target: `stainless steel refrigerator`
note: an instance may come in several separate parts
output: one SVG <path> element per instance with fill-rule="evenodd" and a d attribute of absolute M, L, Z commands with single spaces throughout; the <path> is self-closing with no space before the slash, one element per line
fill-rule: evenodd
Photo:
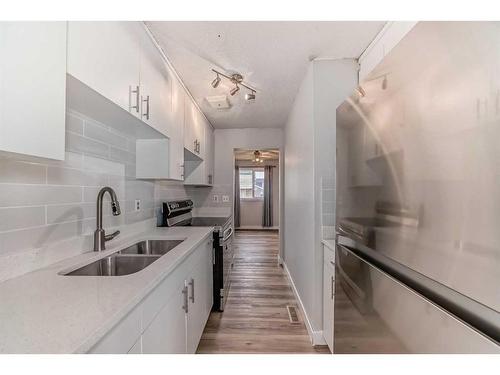
<path fill-rule="evenodd" d="M 337 228 L 334 317 L 334 352 L 339 353 L 500 353 L 500 43 L 500 24 L 492 22 L 419 22 L 337 110 L 336 210 Z"/>

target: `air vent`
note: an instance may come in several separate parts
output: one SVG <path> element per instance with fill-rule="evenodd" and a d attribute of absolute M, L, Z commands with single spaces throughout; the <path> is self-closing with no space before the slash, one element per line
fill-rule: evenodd
<path fill-rule="evenodd" d="M 290 323 L 294 324 L 298 324 L 300 323 L 296 307 L 288 305 L 286 308 L 287 308 Z"/>
<path fill-rule="evenodd" d="M 231 106 L 226 95 L 219 95 L 217 96 L 210 96 L 205 98 L 206 100 L 212 108 L 220 110 L 229 109 Z"/>

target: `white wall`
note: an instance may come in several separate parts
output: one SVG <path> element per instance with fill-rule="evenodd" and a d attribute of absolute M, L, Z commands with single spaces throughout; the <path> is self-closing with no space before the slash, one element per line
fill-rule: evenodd
<path fill-rule="evenodd" d="M 321 60 L 312 62 L 302 83 L 289 116 L 285 130 L 285 160 L 284 203 L 285 209 L 284 222 L 284 260 L 306 313 L 309 327 L 315 337 L 315 332 L 322 332 L 322 249 L 321 245 L 323 225 L 333 226 L 334 211 L 330 208 L 334 207 L 336 107 L 344 100 L 357 85 L 357 63 L 349 58 L 344 60 Z M 324 206 L 327 202 L 330 209 L 323 216 Z M 325 194 L 329 194 L 327 198 L 321 196 Z"/>

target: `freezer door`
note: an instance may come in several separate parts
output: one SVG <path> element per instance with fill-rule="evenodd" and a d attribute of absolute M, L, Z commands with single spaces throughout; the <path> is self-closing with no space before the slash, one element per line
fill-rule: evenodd
<path fill-rule="evenodd" d="M 479 353 L 500 353 L 500 346 L 414 291 L 358 256 L 346 247 L 339 244 L 336 254 L 335 300 L 334 309 L 334 353 Z M 338 257 L 343 253 L 343 259 L 350 259 L 349 265 L 354 262 L 351 258 L 356 259 L 358 263 L 358 270 L 365 273 L 362 277 L 363 283 L 355 283 L 364 297 L 362 306 L 352 295 L 351 284 L 346 278 L 346 273 L 341 270 L 343 260 Z"/>

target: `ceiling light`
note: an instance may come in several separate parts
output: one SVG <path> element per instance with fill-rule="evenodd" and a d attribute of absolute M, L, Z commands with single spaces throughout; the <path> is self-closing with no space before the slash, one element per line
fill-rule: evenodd
<path fill-rule="evenodd" d="M 236 83 L 235 87 L 230 90 L 230 95 L 233 96 L 240 90 L 238 85 Z"/>
<path fill-rule="evenodd" d="M 264 160 L 262 160 L 260 151 L 256 150 L 254 152 L 254 160 L 252 161 L 257 162 L 261 162 Z"/>
<path fill-rule="evenodd" d="M 355 89 L 356 91 L 360 97 L 365 97 L 366 95 L 366 93 L 364 89 L 360 86 L 359 86 Z"/>
<path fill-rule="evenodd" d="M 256 91 L 253 91 L 250 93 L 245 94 L 245 99 L 248 101 L 254 101 L 256 97 L 255 92 Z"/>
<path fill-rule="evenodd" d="M 211 70 L 217 75 L 211 84 L 213 88 L 218 87 L 223 77 L 235 85 L 229 92 L 232 97 L 240 90 L 240 86 L 242 86 L 250 91 L 250 92 L 245 95 L 245 99 L 248 101 L 254 101 L 256 97 L 256 90 L 248 85 L 243 81 L 243 76 L 238 73 L 234 73 L 230 75 L 221 72 L 214 69 Z"/>
<path fill-rule="evenodd" d="M 217 88 L 221 81 L 221 79 L 218 73 L 216 77 L 214 80 L 213 80 L 211 84 L 213 88 Z"/>

